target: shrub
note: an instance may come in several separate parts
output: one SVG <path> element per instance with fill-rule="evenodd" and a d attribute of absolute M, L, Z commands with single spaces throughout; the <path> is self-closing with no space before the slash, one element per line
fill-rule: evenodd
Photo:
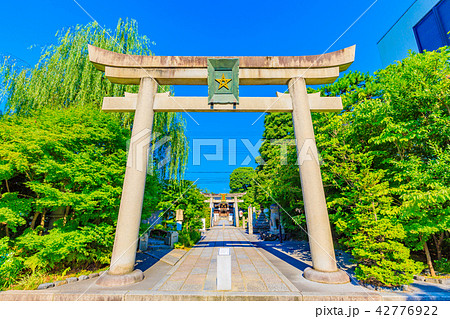
<path fill-rule="evenodd" d="M 200 240 L 201 236 L 200 232 L 196 230 L 188 232 L 186 231 L 184 231 L 180 232 L 178 239 L 179 241 L 178 243 L 183 246 L 186 247 L 191 247 L 193 246 Z"/>
<path fill-rule="evenodd" d="M 39 236 L 36 230 L 27 232 L 17 239 L 16 244 L 24 258 L 24 265 L 32 271 L 41 270 L 51 270 L 64 269 L 68 267 L 83 267 L 93 263 L 97 265 L 102 265 L 108 263 L 110 258 L 113 241 L 113 226 L 104 224 L 97 226 L 88 226 L 69 231 L 58 228 L 50 230 L 48 234 L 43 236 Z"/>
<path fill-rule="evenodd" d="M 0 239 L 0 289 L 4 288 L 14 283 L 18 277 L 21 272 L 22 272 L 24 267 L 22 258 L 16 257 L 14 251 L 9 250 L 9 241 L 7 237 L 5 237 Z"/>
<path fill-rule="evenodd" d="M 190 237 L 194 244 L 196 244 L 201 238 L 201 233 L 199 231 L 195 230 L 190 232 Z"/>
<path fill-rule="evenodd" d="M 380 286 L 398 286 L 412 282 L 413 275 L 418 273 L 423 269 L 423 265 L 410 259 L 410 254 L 409 249 L 400 242 L 406 235 L 401 224 L 393 225 L 389 219 L 384 218 L 367 223 L 367 226 L 362 228 L 359 233 L 353 236 L 349 244 L 353 247 L 352 254 L 358 265 L 355 270 L 356 278 L 365 283 Z"/>
<path fill-rule="evenodd" d="M 441 259 L 435 261 L 435 267 L 438 272 L 444 274 L 450 274 L 450 261 L 445 258 L 441 258 Z"/>

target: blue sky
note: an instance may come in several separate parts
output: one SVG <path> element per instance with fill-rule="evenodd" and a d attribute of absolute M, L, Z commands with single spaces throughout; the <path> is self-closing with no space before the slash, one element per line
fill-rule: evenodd
<path fill-rule="evenodd" d="M 156 43 L 153 50 L 156 55 L 230 56 L 263 56 L 320 54 L 337 50 L 356 44 L 356 60 L 349 70 L 372 72 L 382 67 L 376 43 L 415 0 L 394 1 L 390 0 L 357 0 L 273 1 L 163 1 L 111 0 L 105 1 L 77 0 L 84 11 L 72 0 L 42 0 L 38 1 L 10 1 L 1 3 L 0 20 L 0 54 L 11 55 L 33 66 L 38 60 L 42 46 L 55 42 L 55 33 L 59 28 L 91 22 L 91 17 L 107 28 L 114 28 L 119 18 L 132 18 L 138 20 L 140 33 L 145 34 Z M 241 140 L 248 139 L 254 146 L 262 136 L 264 115 L 253 113 L 192 113 L 185 116 L 187 124 L 187 135 L 191 143 L 193 139 L 223 139 L 223 161 L 207 161 L 202 155 L 215 153 L 215 146 L 201 147 L 202 156 L 201 165 L 193 165 L 193 155 L 191 150 L 186 178 L 197 182 L 200 187 L 215 192 L 228 192 L 229 175 L 234 168 L 239 167 L 249 154 Z M 240 86 L 240 96 L 275 96 L 275 91 L 284 91 L 286 87 L 274 86 Z M 175 86 L 175 94 L 179 96 L 207 96 L 207 86 Z M 236 165 L 229 165 L 229 138 L 237 140 Z M 253 159 L 247 166 L 257 166 Z M 360 19 L 356 21 L 372 4 L 374 4 Z"/>

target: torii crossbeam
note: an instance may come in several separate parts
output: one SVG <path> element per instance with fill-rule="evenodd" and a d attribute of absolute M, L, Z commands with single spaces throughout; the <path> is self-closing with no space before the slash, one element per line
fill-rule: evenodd
<path fill-rule="evenodd" d="M 89 45 L 89 58 L 98 70 L 105 72 L 106 77 L 113 83 L 126 84 L 136 84 L 140 86 L 138 94 L 127 94 L 123 97 L 104 97 L 102 110 L 109 112 L 135 112 L 132 134 L 132 141 L 145 135 L 151 136 L 154 112 L 292 112 L 295 133 L 301 182 L 313 268 L 308 268 L 303 272 L 306 279 L 324 283 L 345 283 L 350 280 L 344 271 L 337 269 L 331 232 L 314 135 L 311 112 L 338 112 L 343 109 L 340 97 L 320 97 L 320 94 L 307 94 L 306 85 L 312 85 L 332 83 L 353 63 L 355 55 L 355 46 L 325 54 L 312 56 L 244 57 L 215 57 L 215 59 L 233 58 L 239 60 L 239 72 L 238 79 L 240 85 L 288 85 L 289 94 L 278 93 L 276 97 L 239 97 L 239 103 L 219 104 L 208 103 L 208 97 L 172 97 L 167 93 L 156 93 L 158 85 L 208 85 L 208 57 L 164 56 L 143 56 L 120 54 Z M 142 271 L 134 269 L 145 183 L 146 169 L 140 169 L 134 165 L 127 165 L 110 268 L 107 274 L 98 279 L 97 284 L 105 286 L 113 286 L 129 284 L 143 279 Z M 140 152 L 137 160 L 145 164 L 148 160 L 146 152 Z M 149 147 L 150 137 L 139 143 L 140 147 Z M 308 154 L 303 153 L 303 145 L 308 145 Z M 134 150 L 130 147 L 129 159 Z"/>

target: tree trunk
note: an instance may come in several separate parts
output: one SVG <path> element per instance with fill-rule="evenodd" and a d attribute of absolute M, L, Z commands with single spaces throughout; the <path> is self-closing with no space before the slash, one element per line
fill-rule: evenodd
<path fill-rule="evenodd" d="M 444 234 L 443 232 L 439 235 L 438 244 L 438 259 L 441 259 L 442 257 L 442 244 L 444 240 Z"/>
<path fill-rule="evenodd" d="M 36 224 L 37 219 L 40 213 L 39 212 L 35 212 L 33 216 L 33 218 L 31 222 L 31 226 L 30 224 L 31 229 L 34 229 Z"/>
<path fill-rule="evenodd" d="M 67 217 L 69 213 L 70 206 L 66 206 L 66 207 L 63 219 L 63 226 L 65 226 L 66 225 Z"/>
<path fill-rule="evenodd" d="M 40 227 L 41 225 L 44 229 L 45 223 L 46 211 L 47 210 L 43 209 L 41 220 Z M 42 231 L 43 233 L 42 229 L 39 234 L 40 235 L 42 235 Z"/>
<path fill-rule="evenodd" d="M 8 237 L 10 237 L 9 234 L 9 230 L 7 225 L 5 225 L 5 230 L 7 238 Z"/>
<path fill-rule="evenodd" d="M 444 237 L 444 232 L 443 232 L 439 234 L 439 238 L 437 238 L 435 234 L 432 235 L 436 248 L 437 254 L 437 258 L 439 261 L 442 257 L 442 244 Z"/>
<path fill-rule="evenodd" d="M 10 193 L 10 191 L 9 184 L 7 179 L 5 179 L 6 187 L 8 193 Z"/>
<path fill-rule="evenodd" d="M 433 266 L 430 254 L 427 243 L 428 242 L 424 241 L 424 250 L 426 255 L 427 263 L 428 266 L 430 271 L 431 276 L 434 277 L 436 276 Z"/>

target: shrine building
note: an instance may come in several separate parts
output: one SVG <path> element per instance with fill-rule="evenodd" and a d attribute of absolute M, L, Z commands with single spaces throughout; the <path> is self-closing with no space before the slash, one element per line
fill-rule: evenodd
<path fill-rule="evenodd" d="M 247 193 L 234 193 L 214 194 L 210 194 L 202 193 L 207 198 L 204 202 L 208 202 L 211 210 L 210 214 L 211 218 L 211 226 L 217 225 L 221 219 L 228 220 L 234 224 L 236 224 L 238 219 L 235 218 L 239 212 L 239 203 L 244 201 L 240 198 Z"/>

